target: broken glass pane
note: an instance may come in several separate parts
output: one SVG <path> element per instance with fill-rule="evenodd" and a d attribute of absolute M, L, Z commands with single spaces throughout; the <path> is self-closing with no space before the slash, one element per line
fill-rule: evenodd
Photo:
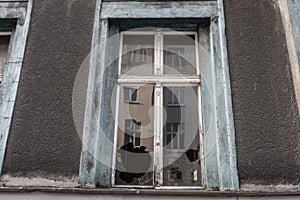
<path fill-rule="evenodd" d="M 166 119 L 163 129 L 163 143 L 164 147 L 163 154 L 163 186 L 201 186 L 200 147 L 199 129 L 198 125 L 199 123 L 198 110 L 198 87 L 192 86 L 177 86 L 175 87 L 164 87 L 163 94 L 164 119 Z M 172 101 L 170 104 L 170 99 L 172 96 Z"/>
<path fill-rule="evenodd" d="M 197 70 L 196 69 L 196 50 L 195 35 L 165 35 L 163 39 L 164 43 L 163 47 L 164 69 L 164 74 L 169 75 L 175 74 L 190 75 L 196 75 Z"/>
<path fill-rule="evenodd" d="M 153 145 L 154 141 L 153 116 L 153 97 L 154 85 L 130 85 L 121 85 L 120 93 L 118 121 L 117 144 L 116 169 L 115 174 L 115 185 L 134 185 L 138 186 L 143 185 L 153 185 L 153 157 L 152 155 L 154 150 Z M 126 88 L 136 88 L 136 92 L 138 103 L 132 104 L 127 103 L 122 100 Z"/>
<path fill-rule="evenodd" d="M 154 35 L 124 35 L 123 38 L 122 54 L 121 69 L 121 74 L 132 75 L 152 75 L 154 70 Z"/>

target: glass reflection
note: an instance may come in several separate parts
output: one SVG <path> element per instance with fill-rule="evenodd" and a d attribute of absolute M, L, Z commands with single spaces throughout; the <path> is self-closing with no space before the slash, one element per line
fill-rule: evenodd
<path fill-rule="evenodd" d="M 152 110 L 153 102 L 154 85 L 145 85 L 141 86 L 133 85 L 122 85 L 120 91 L 119 111 L 118 122 L 119 129 L 117 135 L 117 153 L 116 162 L 115 185 L 153 185 L 153 164 L 151 155 L 153 152 L 153 108 Z"/>
<path fill-rule="evenodd" d="M 188 87 L 182 86 L 180 87 L 164 87 L 163 106 L 165 110 L 164 117 L 166 120 L 163 130 L 163 142 L 164 146 L 163 155 L 163 163 L 164 167 L 163 172 L 163 186 L 200 186 L 201 182 L 200 151 L 200 141 L 198 127 L 199 120 L 198 115 L 198 87 Z"/>
<path fill-rule="evenodd" d="M 132 75 L 152 75 L 154 70 L 154 35 L 124 35 L 123 38 L 121 69 L 121 74 Z"/>
<path fill-rule="evenodd" d="M 175 74 L 192 75 L 196 75 L 196 56 L 195 39 L 195 35 L 165 35 L 163 40 L 164 42 L 163 50 L 164 50 L 163 54 L 164 62 L 163 61 L 164 67 L 164 74 L 169 75 Z"/>

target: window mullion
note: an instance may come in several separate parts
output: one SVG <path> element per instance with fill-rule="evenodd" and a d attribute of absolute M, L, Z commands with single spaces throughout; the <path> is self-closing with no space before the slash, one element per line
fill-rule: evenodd
<path fill-rule="evenodd" d="M 161 31 L 157 31 L 155 34 L 155 52 L 154 67 L 155 69 L 154 74 L 157 75 L 162 75 L 163 73 L 162 61 L 163 57 L 163 53 L 162 49 L 163 45 L 162 46 L 163 40 L 162 33 Z"/>
<path fill-rule="evenodd" d="M 155 128 L 154 135 L 155 139 L 154 143 L 155 149 L 155 160 L 154 164 L 155 172 L 155 181 L 154 186 L 159 187 L 163 185 L 163 92 L 162 88 L 161 83 L 157 82 L 155 88 L 155 103 L 154 124 Z M 155 35 L 155 57 L 154 61 L 155 71 L 155 75 L 162 75 L 163 73 L 163 49 L 162 51 L 163 46 L 162 33 L 161 31 L 157 31 Z"/>
<path fill-rule="evenodd" d="M 157 84 L 155 88 L 155 98 L 154 119 L 154 129 L 155 127 L 154 136 L 155 140 L 154 141 L 154 147 L 155 145 L 154 152 L 154 159 L 155 177 L 155 181 L 154 186 L 162 186 L 163 182 L 163 132 L 162 128 L 163 114 L 163 96 L 162 92 L 163 92 L 162 88 L 160 84 Z"/>

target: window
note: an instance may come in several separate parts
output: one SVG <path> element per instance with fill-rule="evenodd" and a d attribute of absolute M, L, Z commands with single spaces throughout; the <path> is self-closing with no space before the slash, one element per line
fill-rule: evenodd
<path fill-rule="evenodd" d="M 239 186 L 237 172 L 235 148 L 235 138 L 231 100 L 229 72 L 225 35 L 223 1 L 186 1 L 183 6 L 182 2 L 158 1 L 146 2 L 138 1 L 116 2 L 105 2 L 97 0 L 97 9 L 94 25 L 93 44 L 90 61 L 89 82 L 87 90 L 86 106 L 83 133 L 83 145 L 81 157 L 79 180 L 80 185 L 106 188 L 117 187 L 184 188 L 204 188 L 226 190 L 238 190 Z M 125 139 L 126 135 L 125 125 L 127 119 L 140 123 L 140 135 Z M 135 137 L 139 139 L 139 146 L 135 146 Z M 171 29 L 180 32 L 167 31 Z M 195 45 L 196 40 L 200 45 Z M 138 31 L 133 29 L 144 29 Z"/>
<path fill-rule="evenodd" d="M 115 187 L 140 186 L 162 187 L 167 186 L 184 186 L 201 187 L 201 164 L 200 138 L 199 133 L 201 128 L 200 97 L 200 82 L 198 58 L 197 32 L 186 32 L 158 31 L 127 31 L 121 33 L 119 71 L 118 81 L 119 85 L 118 91 L 119 95 L 118 105 L 116 111 L 117 120 L 115 131 L 117 143 L 115 153 L 114 179 L 112 181 Z M 136 104 L 127 104 L 133 102 Z"/>
<path fill-rule="evenodd" d="M 137 103 L 137 90 L 136 88 L 124 87 L 124 102 L 127 103 Z"/>

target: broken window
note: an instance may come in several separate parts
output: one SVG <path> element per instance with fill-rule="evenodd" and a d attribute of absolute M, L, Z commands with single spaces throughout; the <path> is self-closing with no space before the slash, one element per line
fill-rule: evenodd
<path fill-rule="evenodd" d="M 117 121 L 115 130 L 116 136 L 116 143 L 113 178 L 112 182 L 115 187 L 122 186 L 140 187 L 189 186 L 201 187 L 201 181 L 201 138 L 198 133 L 201 128 L 200 117 L 200 84 L 198 60 L 197 32 L 149 31 L 128 31 L 121 33 L 121 49 L 118 84 L 118 101 L 116 111 L 116 117 Z"/>

